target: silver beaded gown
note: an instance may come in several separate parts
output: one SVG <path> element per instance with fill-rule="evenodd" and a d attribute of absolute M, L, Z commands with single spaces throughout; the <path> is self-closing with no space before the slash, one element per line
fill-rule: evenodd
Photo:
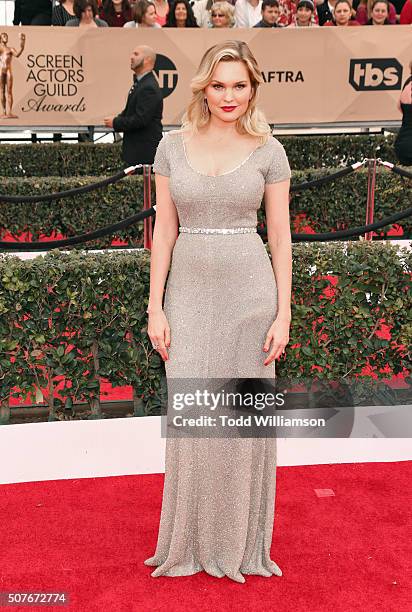
<path fill-rule="evenodd" d="M 202 571 L 217 577 L 227 576 L 237 582 L 245 582 L 244 574 L 267 576 L 282 575 L 280 568 L 270 557 L 274 518 L 276 482 L 276 438 L 183 438 L 168 437 L 166 441 L 165 476 L 157 546 L 153 556 L 143 562 L 149 566 L 157 566 L 151 576 L 187 576 Z M 220 234 L 180 232 L 174 247 L 164 300 L 164 310 L 172 332 L 169 359 L 165 364 L 167 378 L 220 378 L 224 377 L 275 378 L 275 362 L 267 366 L 262 365 L 268 353 L 262 351 L 266 335 L 277 314 L 277 286 L 271 263 L 260 235 L 253 231 L 249 233 Z M 185 228 L 256 228 L 265 185 L 290 178 L 291 173 L 284 147 L 272 135 L 265 144 L 259 146 L 239 165 L 232 170 L 217 176 L 204 175 L 191 166 L 181 131 L 166 133 L 159 144 L 153 166 L 154 172 L 169 177 L 169 188 L 179 216 L 179 224 Z"/>

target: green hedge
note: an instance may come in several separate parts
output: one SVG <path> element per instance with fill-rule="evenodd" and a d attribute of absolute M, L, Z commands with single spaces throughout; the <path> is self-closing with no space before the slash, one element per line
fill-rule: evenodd
<path fill-rule="evenodd" d="M 150 256 L 148 251 L 91 254 L 76 252 L 67 254 L 55 251 L 28 261 L 9 255 L 0 256 L 0 398 L 3 422 L 7 422 L 9 397 L 16 385 L 26 394 L 42 388 L 49 406 L 52 420 L 65 404 L 68 409 L 77 401 L 89 402 L 91 418 L 100 418 L 99 389 L 101 376 L 115 385 L 133 385 L 136 415 L 158 414 L 164 386 L 164 363 L 151 347 L 147 332 L 147 317 L 145 310 L 148 301 Z M 292 325 L 286 360 L 278 361 L 277 374 L 282 377 L 312 377 L 315 365 L 330 379 L 360 375 L 365 365 L 371 365 L 379 380 L 410 368 L 411 356 L 404 347 L 412 347 L 412 252 L 387 243 L 360 241 L 355 243 L 293 244 L 293 286 Z M 53 399 L 58 376 L 64 376 L 63 400 Z M 379 332 L 383 320 L 391 328 L 392 340 L 381 339 Z"/>
<path fill-rule="evenodd" d="M 143 179 L 139 176 L 126 178 L 115 185 L 74 198 L 69 198 L 49 203 L 27 204 L 16 204 L 0 203 L 0 237 L 7 230 L 16 236 L 30 228 L 35 241 L 41 233 L 49 236 L 53 232 L 71 236 L 102 227 L 127 217 L 142 209 L 143 201 Z M 311 226 L 316 232 L 321 232 L 363 225 L 365 221 L 367 182 L 367 172 L 363 168 L 349 176 L 324 186 L 294 194 L 290 206 L 293 231 L 302 231 L 298 216 L 305 212 L 308 219 L 304 223 Z M 375 221 L 410 206 L 410 181 L 402 179 L 381 167 L 377 172 Z M 75 188 L 93 181 L 95 177 L 67 178 L 48 177 L 44 178 L 19 178 L 12 181 L 3 177 L 0 181 L 0 194 L 27 195 L 48 193 Z M 138 224 L 118 233 L 118 237 L 129 242 L 130 246 L 143 246 L 143 223 Z M 333 172 L 329 169 L 293 171 L 292 182 L 296 184 Z M 401 221 L 405 237 L 412 236 L 412 217 Z M 105 247 L 110 245 L 112 237 L 88 243 L 87 248 Z M 264 210 L 262 206 L 258 214 L 259 224 L 265 224 Z M 382 235 L 390 228 L 386 228 Z"/>
<path fill-rule="evenodd" d="M 0 175 L 9 177 L 52 176 L 60 176 L 111 175 L 125 166 L 120 157 L 120 144 L 76 144 L 54 143 L 46 144 L 0 145 Z M 291 167 L 295 170 L 302 170 L 308 168 L 336 167 L 360 161 L 365 157 L 379 157 L 393 163 L 397 162 L 393 148 L 394 135 L 368 135 L 354 136 L 350 135 L 304 136 L 276 136 L 284 145 L 288 155 Z"/>
<path fill-rule="evenodd" d="M 365 225 L 366 215 L 367 188 L 367 169 L 361 169 L 344 178 L 330 184 L 293 194 L 290 207 L 292 220 L 302 213 L 306 213 L 304 224 L 309 226 L 317 233 Z M 411 206 L 412 182 L 408 179 L 401 178 L 381 166 L 377 169 L 376 178 L 374 221 L 380 220 Z M 292 183 L 298 184 L 304 181 L 311 180 L 335 171 L 324 169 L 293 173 Z M 409 216 L 398 223 L 403 229 L 405 238 L 412 238 L 412 217 Z M 380 238 L 386 235 L 390 228 L 388 226 L 376 232 Z M 301 231 L 299 225 L 294 225 L 295 231 Z"/>
<path fill-rule="evenodd" d="M 131 176 L 105 188 L 77 196 L 47 203 L 24 204 L 0 203 L 0 236 L 4 236 L 6 229 L 15 236 L 29 229 L 33 236 L 32 240 L 38 240 L 40 233 L 49 236 L 54 232 L 69 236 L 81 234 L 122 220 L 143 209 L 143 177 Z M 49 177 L 45 178 L 19 178 L 12 181 L 3 177 L 0 181 L 0 192 L 9 195 L 30 195 L 50 193 L 79 187 L 96 181 L 96 177 L 68 178 Z M 128 241 L 130 246 L 143 247 L 143 223 L 138 223 L 116 234 L 118 238 Z M 110 246 L 113 238 L 109 236 L 86 244 L 86 248 L 100 248 Z"/>

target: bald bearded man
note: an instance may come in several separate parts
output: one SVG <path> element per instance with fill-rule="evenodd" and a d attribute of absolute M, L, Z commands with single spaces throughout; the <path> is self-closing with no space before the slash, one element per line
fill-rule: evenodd
<path fill-rule="evenodd" d="M 129 166 L 141 163 L 148 164 L 153 163 L 157 147 L 162 137 L 163 96 L 153 71 L 156 59 L 156 55 L 153 49 L 145 45 L 140 45 L 133 50 L 130 60 L 130 65 L 135 77 L 134 84 L 129 92 L 125 109 L 115 117 L 105 117 L 104 122 L 107 127 L 111 127 L 117 132 L 123 132 L 122 158 Z"/>

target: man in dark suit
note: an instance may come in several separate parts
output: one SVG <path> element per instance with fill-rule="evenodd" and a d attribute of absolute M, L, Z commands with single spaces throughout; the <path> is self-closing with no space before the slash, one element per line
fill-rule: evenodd
<path fill-rule="evenodd" d="M 320 4 L 317 4 L 316 9 L 318 13 L 319 25 L 322 26 L 328 21 L 333 21 L 333 8 L 336 0 L 328 1 L 330 0 L 324 0 L 324 2 Z"/>
<path fill-rule="evenodd" d="M 142 45 L 135 48 L 131 57 L 131 68 L 134 73 L 134 84 L 129 92 L 125 109 L 115 117 L 105 117 L 104 122 L 107 127 L 111 127 L 117 132 L 123 132 L 122 158 L 128 165 L 142 164 L 153 164 L 155 153 L 162 136 L 163 94 L 153 73 L 156 57 L 154 50 L 146 45 Z"/>
<path fill-rule="evenodd" d="M 46 26 L 46 25 L 50 26 L 52 22 L 52 0 L 15 0 L 15 5 L 13 25 L 19 25 Z"/>

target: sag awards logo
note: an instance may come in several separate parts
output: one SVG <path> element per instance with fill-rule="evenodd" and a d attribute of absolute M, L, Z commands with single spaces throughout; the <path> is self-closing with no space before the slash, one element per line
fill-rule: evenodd
<path fill-rule="evenodd" d="M 7 33 L 3 32 L 0 35 L 0 75 L 1 73 L 0 83 L 1 113 L 0 118 L 5 119 L 14 119 L 19 117 L 13 113 L 13 59 L 20 57 L 24 50 L 25 46 L 25 34 L 20 33 L 19 37 L 20 41 L 20 47 L 18 51 L 13 47 L 9 45 L 9 38 Z"/>
<path fill-rule="evenodd" d="M 22 108 L 22 112 L 84 112 L 86 108 L 84 97 L 79 95 L 79 87 L 85 80 L 82 55 L 62 54 L 28 54 L 27 63 L 28 72 L 25 81 L 32 86 L 33 97 L 29 98 Z"/>
<path fill-rule="evenodd" d="M 27 84 L 31 85 L 31 94 L 21 108 L 21 112 L 83 112 L 87 109 L 84 98 L 79 91 L 79 87 L 85 80 L 82 55 L 64 54 L 29 54 L 26 61 L 27 71 L 25 79 Z M 1 118 L 18 118 L 13 111 L 13 59 L 20 57 L 26 46 L 26 34 L 20 33 L 20 47 L 18 52 L 16 48 L 10 46 L 7 33 L 0 33 L 1 98 L 2 108 Z"/>
<path fill-rule="evenodd" d="M 156 56 L 156 62 L 154 67 L 154 71 L 160 88 L 162 91 L 164 99 L 165 98 L 172 94 L 177 85 L 178 79 L 178 73 L 175 64 L 167 57 L 158 53 Z"/>
<path fill-rule="evenodd" d="M 349 82 L 356 91 L 370 91 L 397 90 L 401 89 L 402 77 L 402 65 L 394 58 L 370 58 L 368 59 L 353 59 L 350 61 Z"/>

